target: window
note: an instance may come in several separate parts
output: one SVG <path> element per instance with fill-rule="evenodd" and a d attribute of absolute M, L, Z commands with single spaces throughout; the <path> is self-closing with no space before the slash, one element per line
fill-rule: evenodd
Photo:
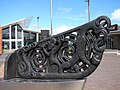
<path fill-rule="evenodd" d="M 2 44 L 3 49 L 9 49 L 9 41 L 3 41 Z"/>
<path fill-rule="evenodd" d="M 17 39 L 22 39 L 22 29 L 18 24 L 17 27 Z"/>
<path fill-rule="evenodd" d="M 36 33 L 24 31 L 24 45 L 26 45 L 30 44 L 34 42 L 36 42 Z"/>
<path fill-rule="evenodd" d="M 35 42 L 36 40 L 36 33 L 30 33 L 30 39 L 34 40 Z"/>
<path fill-rule="evenodd" d="M 22 43 L 23 42 L 19 41 L 17 43 L 17 48 L 21 48 L 22 47 Z"/>
<path fill-rule="evenodd" d="M 4 28 L 2 32 L 2 39 L 9 39 L 9 27 L 5 28 Z"/>
<path fill-rule="evenodd" d="M 18 30 L 17 33 L 17 39 L 22 39 L 22 32 Z"/>
<path fill-rule="evenodd" d="M 12 26 L 11 31 L 11 38 L 14 39 L 15 39 L 15 26 Z"/>
<path fill-rule="evenodd" d="M 24 39 L 25 41 L 29 39 L 30 39 L 30 37 L 29 32 L 24 31 Z"/>
<path fill-rule="evenodd" d="M 15 49 L 15 45 L 16 47 L 15 42 L 16 41 L 12 42 L 12 49 Z"/>

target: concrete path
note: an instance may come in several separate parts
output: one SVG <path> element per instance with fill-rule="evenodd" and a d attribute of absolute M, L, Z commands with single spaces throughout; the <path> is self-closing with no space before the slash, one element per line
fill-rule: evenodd
<path fill-rule="evenodd" d="M 84 90 L 120 90 L 120 54 L 119 56 L 114 54 L 104 54 L 102 61 L 96 71 L 91 75 L 87 78 L 87 81 L 85 85 Z"/>

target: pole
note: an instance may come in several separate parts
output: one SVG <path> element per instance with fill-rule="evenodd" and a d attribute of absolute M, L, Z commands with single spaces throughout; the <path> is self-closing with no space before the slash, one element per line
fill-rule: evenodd
<path fill-rule="evenodd" d="M 90 23 L 90 0 L 88 0 L 88 20 Z"/>
<path fill-rule="evenodd" d="M 50 20 L 51 32 L 51 36 L 53 34 L 52 25 L 52 0 L 50 0 Z"/>
<path fill-rule="evenodd" d="M 86 0 L 84 1 L 88 3 L 88 22 L 90 22 L 90 0 Z"/>
<path fill-rule="evenodd" d="M 38 32 L 37 33 L 37 38 L 36 36 L 37 40 L 36 40 L 38 43 L 39 39 L 39 17 L 37 17 L 37 28 Z"/>
<path fill-rule="evenodd" d="M 39 33 L 39 17 L 37 17 L 37 29 Z"/>

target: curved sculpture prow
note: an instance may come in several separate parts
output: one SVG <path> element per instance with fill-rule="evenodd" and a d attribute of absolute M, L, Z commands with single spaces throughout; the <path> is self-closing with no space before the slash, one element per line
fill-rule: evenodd
<path fill-rule="evenodd" d="M 36 42 L 29 45 L 23 47 L 17 50 L 6 59 L 5 70 L 5 78 L 6 80 L 14 78 L 35 79 L 81 79 L 90 75 L 98 66 L 102 58 L 103 53 L 105 49 L 108 35 L 110 30 L 111 24 L 110 20 L 107 16 L 102 16 L 88 23 L 59 34 L 49 37 L 39 42 Z"/>

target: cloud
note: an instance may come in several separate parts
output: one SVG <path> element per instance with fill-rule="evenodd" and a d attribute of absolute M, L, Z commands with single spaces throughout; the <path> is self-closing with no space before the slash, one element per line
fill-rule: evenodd
<path fill-rule="evenodd" d="M 77 21 L 81 20 L 86 21 L 87 19 L 85 15 L 81 14 L 82 15 L 77 15 L 65 16 L 59 16 L 55 18 L 61 19 L 65 19 L 70 20 Z"/>
<path fill-rule="evenodd" d="M 38 25 L 35 23 L 34 23 L 30 25 L 29 29 L 33 30 L 38 31 Z M 50 30 L 50 28 L 44 27 L 39 26 L 39 30 Z"/>
<path fill-rule="evenodd" d="M 58 16 L 60 17 L 55 17 L 61 19 L 74 20 L 75 21 L 80 20 L 79 17 L 75 16 Z"/>
<path fill-rule="evenodd" d="M 111 15 L 111 19 L 113 20 L 120 21 L 120 9 L 116 9 L 116 11 L 115 9 Z"/>
<path fill-rule="evenodd" d="M 50 28 L 44 27 L 39 28 L 42 30 L 50 30 Z"/>
<path fill-rule="evenodd" d="M 68 13 L 73 9 L 71 8 L 65 8 L 59 7 L 58 10 L 64 12 L 64 13 Z"/>
<path fill-rule="evenodd" d="M 71 29 L 75 27 L 76 26 L 72 26 L 62 25 L 58 27 L 53 29 L 53 35 L 66 31 Z"/>
<path fill-rule="evenodd" d="M 71 29 L 75 27 L 76 26 L 72 26 L 63 25 L 59 26 L 55 28 L 53 28 L 53 35 L 57 35 L 56 34 L 64 32 Z M 46 27 L 41 27 L 40 30 L 50 30 L 50 28 Z M 36 31 L 38 30 L 34 28 L 35 29 L 31 28 L 32 29 Z M 36 24 L 33 24 L 33 26 L 36 26 Z M 51 34 L 51 31 L 50 32 Z"/>
<path fill-rule="evenodd" d="M 61 14 L 56 14 L 56 17 L 54 18 L 62 19 L 66 20 L 64 19 L 69 20 L 78 21 L 82 20 L 83 21 L 87 21 L 87 11 L 86 9 L 82 15 L 81 13 L 76 15 L 70 14 L 65 14 L 67 15 Z M 68 10 L 64 8 L 59 7 L 59 10 L 64 10 L 62 11 L 68 12 L 69 10 L 69 13 L 71 9 L 69 8 Z"/>

